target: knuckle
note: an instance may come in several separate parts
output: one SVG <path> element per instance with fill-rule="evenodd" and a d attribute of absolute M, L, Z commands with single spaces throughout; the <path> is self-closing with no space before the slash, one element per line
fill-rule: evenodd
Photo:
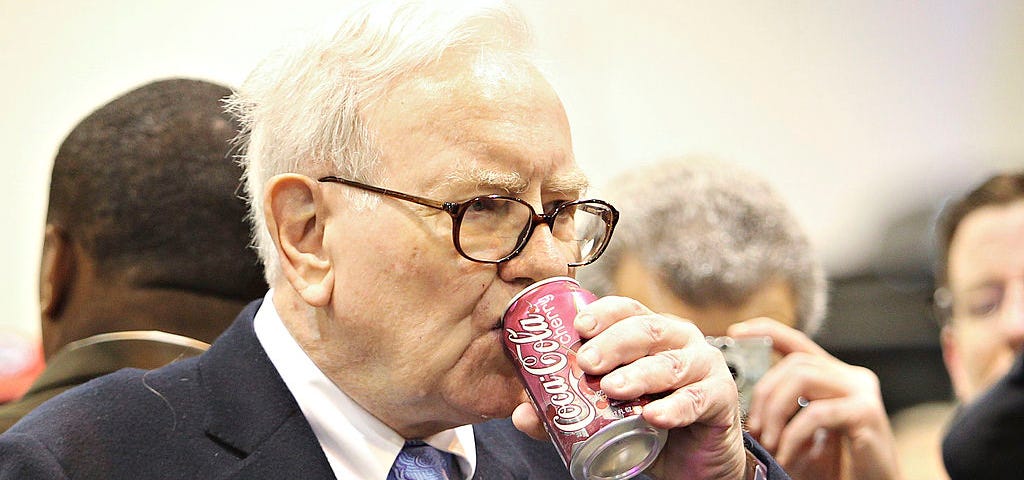
<path fill-rule="evenodd" d="M 655 315 L 650 315 L 645 317 L 645 321 L 642 323 L 645 335 L 655 344 L 659 344 L 666 338 L 668 325 L 659 317 Z"/>
<path fill-rule="evenodd" d="M 670 351 L 662 351 L 654 355 L 658 358 L 669 374 L 671 382 L 675 384 L 683 379 L 687 370 L 687 363 L 674 352 Z"/>
<path fill-rule="evenodd" d="M 694 411 L 699 412 L 703 411 L 707 407 L 708 401 L 708 397 L 706 393 L 702 388 L 693 387 L 687 389 L 687 395 L 693 407 Z"/>
<path fill-rule="evenodd" d="M 680 417 L 688 417 L 692 420 L 699 416 L 707 407 L 709 402 L 707 393 L 703 389 L 696 386 L 691 386 L 682 390 L 678 397 L 680 401 L 677 405 Z"/>

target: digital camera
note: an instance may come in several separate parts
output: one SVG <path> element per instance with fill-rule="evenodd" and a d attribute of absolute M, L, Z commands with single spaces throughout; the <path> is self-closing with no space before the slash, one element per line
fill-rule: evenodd
<path fill-rule="evenodd" d="M 707 340 L 710 344 L 720 349 L 724 355 L 728 366 L 736 383 L 739 393 L 741 409 L 744 416 L 748 412 L 753 389 L 756 384 L 770 367 L 772 363 L 772 341 L 770 337 L 735 338 L 726 336 L 715 337 L 709 336 Z"/>

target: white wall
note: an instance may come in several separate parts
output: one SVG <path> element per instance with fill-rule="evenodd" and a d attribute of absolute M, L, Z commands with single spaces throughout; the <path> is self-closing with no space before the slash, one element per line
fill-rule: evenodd
<path fill-rule="evenodd" d="M 670 154 L 697 152 L 718 154 L 768 176 L 784 192 L 822 252 L 833 275 L 857 271 L 869 265 L 890 223 L 952 192 L 960 191 L 997 168 L 1024 166 L 1024 3 L 1008 0 L 983 2 L 797 1 L 676 2 L 656 1 L 520 0 L 533 25 L 553 83 L 562 95 L 573 126 L 577 157 L 599 184 L 625 167 Z M 0 304 L 6 305 L 0 326 L 37 334 L 36 277 L 50 162 L 64 135 L 93 108 L 149 79 L 188 75 L 237 85 L 265 52 L 333 16 L 341 2 L 322 0 L 150 0 L 43 1 L 0 0 L 0 143 L 5 174 L 0 179 L 0 222 L 6 229 L 0 255 Z"/>

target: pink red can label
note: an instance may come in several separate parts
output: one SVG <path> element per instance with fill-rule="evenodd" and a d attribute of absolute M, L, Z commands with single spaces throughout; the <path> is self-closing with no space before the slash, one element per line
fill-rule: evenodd
<path fill-rule="evenodd" d="M 521 379 L 546 427 L 567 466 L 571 464 L 575 453 L 589 440 L 606 427 L 625 418 L 639 416 L 647 400 L 642 398 L 628 401 L 609 399 L 600 388 L 600 378 L 584 374 L 577 365 L 576 353 L 582 342 L 573 324 L 576 314 L 583 306 L 596 300 L 595 296 L 581 287 L 573 278 L 555 277 L 531 285 L 514 297 L 503 314 L 503 342 L 506 351 L 518 367 Z M 618 431 L 616 438 L 622 439 L 622 433 Z"/>

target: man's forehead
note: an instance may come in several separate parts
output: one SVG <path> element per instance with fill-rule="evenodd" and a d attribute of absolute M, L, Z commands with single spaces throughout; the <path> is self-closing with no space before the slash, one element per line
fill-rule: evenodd
<path fill-rule="evenodd" d="M 985 255 L 986 251 L 983 247 L 998 245 L 1024 245 L 1024 199 L 1010 204 L 1000 205 L 990 205 L 975 210 L 962 219 L 951 244 L 951 250 L 959 250 L 963 253 L 973 253 Z"/>
<path fill-rule="evenodd" d="M 963 292 L 986 288 L 991 285 L 1001 283 L 1004 277 L 1024 274 L 1024 202 L 1016 202 L 1011 204 L 988 206 L 976 210 L 964 218 L 950 246 L 949 257 L 949 283 L 956 290 Z"/>
<path fill-rule="evenodd" d="M 472 190 L 518 194 L 534 188 L 547 192 L 565 192 L 569 195 L 579 195 L 588 188 L 586 178 L 577 168 L 573 156 L 567 119 L 557 95 L 539 72 L 521 58 L 505 56 L 466 56 L 447 54 L 437 62 L 396 82 L 381 101 L 365 113 L 371 131 L 375 132 L 380 147 L 395 168 L 415 159 L 430 167 L 414 174 L 429 191 L 437 194 L 468 193 Z"/>

